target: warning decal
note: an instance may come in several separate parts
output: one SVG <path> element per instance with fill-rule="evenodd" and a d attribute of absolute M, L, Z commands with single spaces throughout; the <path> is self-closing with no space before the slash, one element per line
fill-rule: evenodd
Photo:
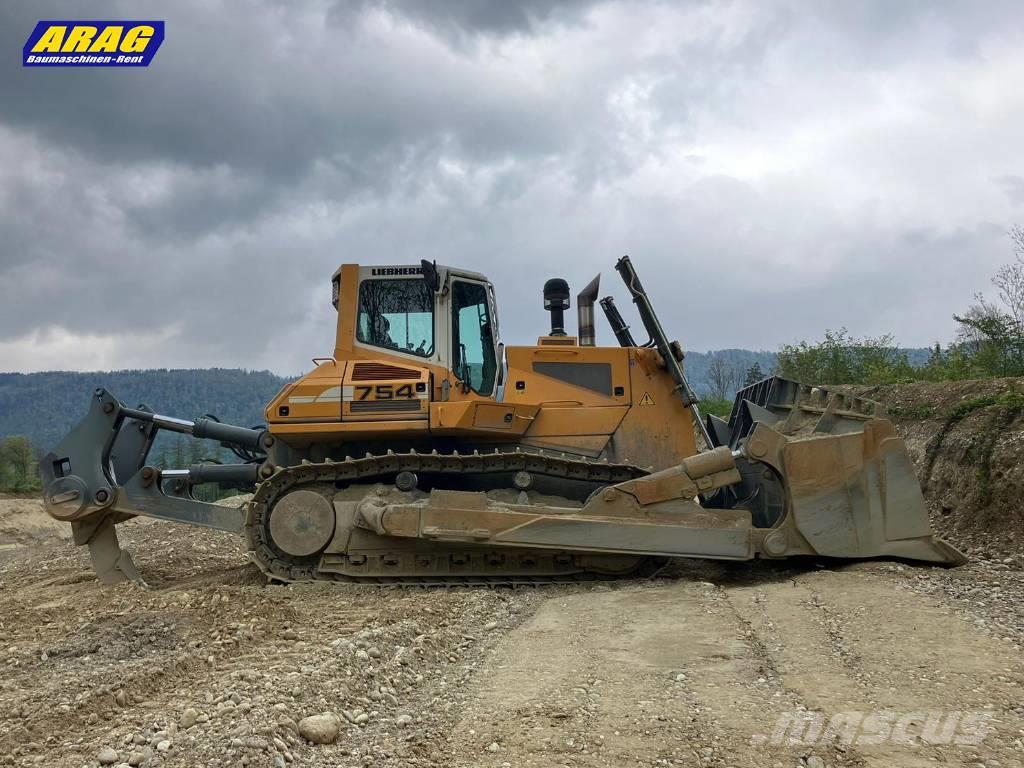
<path fill-rule="evenodd" d="M 639 402 L 639 406 L 651 406 L 655 405 L 655 402 L 648 392 L 645 392 Z"/>

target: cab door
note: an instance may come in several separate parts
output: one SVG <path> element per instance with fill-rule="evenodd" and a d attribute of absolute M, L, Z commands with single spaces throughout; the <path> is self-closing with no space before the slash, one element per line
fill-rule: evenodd
<path fill-rule="evenodd" d="M 451 371 L 461 387 L 463 395 L 473 393 L 481 397 L 493 398 L 497 387 L 500 363 L 498 356 L 497 331 L 492 313 L 488 287 L 485 283 L 459 278 L 453 278 L 450 288 L 451 347 L 450 351 Z"/>

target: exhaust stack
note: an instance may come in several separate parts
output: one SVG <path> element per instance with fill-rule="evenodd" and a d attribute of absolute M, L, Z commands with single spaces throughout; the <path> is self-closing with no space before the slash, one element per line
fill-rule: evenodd
<path fill-rule="evenodd" d="M 596 334 L 594 310 L 594 305 L 597 300 L 599 291 L 600 273 L 577 295 L 578 329 L 578 342 L 580 346 L 596 346 Z"/>

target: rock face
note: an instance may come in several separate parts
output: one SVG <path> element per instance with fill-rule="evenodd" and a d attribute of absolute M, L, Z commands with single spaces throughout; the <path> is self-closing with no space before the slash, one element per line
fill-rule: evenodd
<path fill-rule="evenodd" d="M 318 715 L 310 716 L 302 719 L 298 725 L 300 735 L 309 741 L 318 744 L 332 744 L 337 740 L 340 726 L 340 718 L 332 713 L 325 713 Z"/>

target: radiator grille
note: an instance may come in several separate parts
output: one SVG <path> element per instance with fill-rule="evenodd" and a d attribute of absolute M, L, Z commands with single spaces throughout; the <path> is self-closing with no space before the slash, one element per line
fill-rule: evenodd
<path fill-rule="evenodd" d="M 352 381 L 406 380 L 419 380 L 421 376 L 420 371 L 382 363 L 354 363 L 352 373 Z"/>

